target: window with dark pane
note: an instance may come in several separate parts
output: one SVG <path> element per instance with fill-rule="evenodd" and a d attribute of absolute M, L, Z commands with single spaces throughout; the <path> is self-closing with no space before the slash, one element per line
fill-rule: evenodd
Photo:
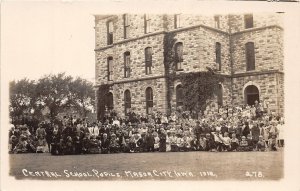
<path fill-rule="evenodd" d="M 175 64 L 176 70 L 182 70 L 183 54 L 183 44 L 180 42 L 179 42 L 175 44 Z"/>
<path fill-rule="evenodd" d="M 151 87 L 148 87 L 146 90 L 146 112 L 147 114 L 152 113 L 153 105 L 153 92 Z"/>
<path fill-rule="evenodd" d="M 127 39 L 129 36 L 129 26 L 130 28 L 129 19 L 129 15 L 128 14 L 124 14 L 123 16 L 124 26 L 124 39 Z"/>
<path fill-rule="evenodd" d="M 220 72 L 221 70 L 221 45 L 218 41 L 215 46 L 215 50 L 216 60 L 217 68 Z"/>
<path fill-rule="evenodd" d="M 248 28 L 253 28 L 253 15 L 251 14 L 248 14 L 244 15 L 245 28 L 247 29 Z"/>
<path fill-rule="evenodd" d="M 107 44 L 109 45 L 113 44 L 113 22 L 111 21 L 110 20 L 107 24 Z"/>
<path fill-rule="evenodd" d="M 246 60 L 246 70 L 248 71 L 255 70 L 255 50 L 254 43 L 252 42 L 248 42 L 248 44 L 247 42 L 245 46 Z"/>
<path fill-rule="evenodd" d="M 152 65 L 152 49 L 151 47 L 147 47 L 145 50 L 145 68 L 146 74 L 150 74 L 153 72 L 151 71 Z"/>
<path fill-rule="evenodd" d="M 108 69 L 108 76 L 107 74 L 108 78 L 108 81 L 112 81 L 113 79 L 113 58 L 112 57 L 108 57 L 107 62 L 108 67 L 107 65 Z"/>
<path fill-rule="evenodd" d="M 131 107 L 131 95 L 129 90 L 126 90 L 124 93 L 124 100 L 125 114 L 126 116 L 128 114 Z"/>
<path fill-rule="evenodd" d="M 124 76 L 125 78 L 129 78 L 130 76 L 130 70 L 131 72 L 130 63 L 130 52 L 125 52 L 124 55 Z"/>
<path fill-rule="evenodd" d="M 178 85 L 176 88 L 176 107 L 182 107 L 183 105 L 183 90 L 182 85 Z"/>

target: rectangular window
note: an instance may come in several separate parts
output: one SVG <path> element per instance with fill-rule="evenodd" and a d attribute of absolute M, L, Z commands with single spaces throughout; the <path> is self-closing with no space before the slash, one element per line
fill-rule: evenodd
<path fill-rule="evenodd" d="M 215 28 L 219 29 L 220 27 L 220 16 L 216 15 L 218 16 L 214 16 L 214 18 Z"/>
<path fill-rule="evenodd" d="M 112 81 L 113 79 L 113 58 L 109 57 L 111 58 L 108 58 L 108 81 Z"/>
<path fill-rule="evenodd" d="M 174 19 L 174 23 L 175 29 L 182 27 L 181 26 L 181 17 L 180 19 L 181 15 L 182 14 L 175 14 Z"/>
<path fill-rule="evenodd" d="M 216 51 L 215 49 L 216 53 L 216 62 L 218 70 L 221 71 L 221 45 L 218 41 L 216 44 Z"/>
<path fill-rule="evenodd" d="M 130 76 L 130 69 L 131 71 L 130 66 L 130 54 L 131 53 L 127 52 L 125 53 L 124 54 L 124 76 L 125 78 L 129 78 Z"/>
<path fill-rule="evenodd" d="M 246 66 L 247 66 L 246 70 L 248 71 L 255 70 L 255 49 L 254 44 L 253 42 L 249 42 L 245 44 L 246 48 Z"/>
<path fill-rule="evenodd" d="M 248 28 L 253 28 L 253 15 L 251 14 L 248 14 L 244 15 L 245 28 L 247 29 Z"/>
<path fill-rule="evenodd" d="M 180 42 L 179 42 L 175 44 L 175 64 L 176 70 L 184 70 L 182 69 L 183 55 L 183 44 Z"/>
<path fill-rule="evenodd" d="M 145 63 L 146 75 L 149 74 L 153 73 L 152 72 L 151 70 L 152 66 L 152 49 L 153 48 L 149 47 L 145 49 Z"/>
<path fill-rule="evenodd" d="M 107 44 L 109 45 L 113 44 L 113 22 L 111 21 L 110 20 L 107 24 Z"/>
<path fill-rule="evenodd" d="M 151 20 L 149 15 L 147 14 L 144 15 L 144 20 L 145 34 L 150 33 L 150 28 Z"/>
<path fill-rule="evenodd" d="M 129 22 L 129 18 L 128 14 L 124 14 L 123 16 L 124 24 L 124 39 L 127 39 L 129 36 L 129 26 L 130 26 Z"/>

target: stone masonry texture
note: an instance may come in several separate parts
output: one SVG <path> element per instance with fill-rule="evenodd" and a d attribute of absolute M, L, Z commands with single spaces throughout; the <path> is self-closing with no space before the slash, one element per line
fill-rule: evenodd
<path fill-rule="evenodd" d="M 176 41 L 183 43 L 183 54 L 182 71 L 176 71 L 176 74 L 192 72 L 207 71 L 207 68 L 218 69 L 216 62 L 216 43 L 221 43 L 221 70 L 216 72 L 223 75 L 226 79 L 222 82 L 223 96 L 223 104 L 236 106 L 246 104 L 245 92 L 246 86 L 253 85 L 257 87 L 260 101 L 267 101 L 271 112 L 283 114 L 284 110 L 284 103 L 283 32 L 282 15 L 278 13 L 262 13 L 253 15 L 253 27 L 245 29 L 244 14 L 212 15 L 194 15 L 180 14 L 179 27 L 175 28 L 175 15 L 148 15 L 150 26 L 149 32 L 145 34 L 145 14 L 128 14 L 127 37 L 124 39 L 124 15 L 95 15 L 95 71 L 96 87 L 105 84 L 111 84 L 114 108 L 120 115 L 124 115 L 124 90 L 130 90 L 131 96 L 131 108 L 139 113 L 146 113 L 146 104 L 145 91 L 147 87 L 151 87 L 153 91 L 153 111 L 159 111 L 164 113 L 175 108 L 176 104 L 176 95 L 172 94 L 170 99 L 172 108 L 168 108 L 167 101 L 167 87 L 164 64 L 164 38 L 167 33 L 173 33 Z M 246 71 L 246 55 L 245 46 L 248 41 L 254 43 L 255 61 L 255 70 Z M 148 46 L 152 48 L 152 74 L 145 74 L 145 50 Z M 124 52 L 130 52 L 130 77 L 124 77 Z M 108 22 L 113 22 L 113 43 L 108 46 Z M 108 57 L 113 58 L 112 80 L 108 81 Z M 181 81 L 175 81 L 173 93 Z M 219 27 L 217 27 L 215 20 L 216 15 L 219 19 Z"/>

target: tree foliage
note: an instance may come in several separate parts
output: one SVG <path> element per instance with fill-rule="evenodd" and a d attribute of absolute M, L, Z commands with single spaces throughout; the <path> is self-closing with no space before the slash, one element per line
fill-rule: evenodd
<path fill-rule="evenodd" d="M 197 111 L 198 112 L 205 109 L 208 100 L 211 100 L 216 93 L 218 89 L 218 84 L 223 81 L 223 77 L 219 76 L 221 75 L 216 74 L 212 71 L 204 71 L 202 72 L 188 73 L 181 76 L 180 77 L 183 89 L 183 103 L 185 110 L 193 111 Z"/>
<path fill-rule="evenodd" d="M 72 107 L 76 108 L 83 117 L 85 117 L 88 111 L 92 109 L 95 101 L 93 86 L 90 82 L 81 78 L 77 78 L 75 79 L 71 76 L 65 75 L 65 73 L 61 73 L 56 75 L 47 75 L 43 77 L 36 81 L 32 80 L 24 79 L 18 81 L 14 81 L 10 82 L 10 114 L 11 118 L 17 117 L 26 114 L 39 115 L 39 119 L 43 115 L 47 117 L 52 121 L 56 118 L 58 114 L 68 108 Z"/>

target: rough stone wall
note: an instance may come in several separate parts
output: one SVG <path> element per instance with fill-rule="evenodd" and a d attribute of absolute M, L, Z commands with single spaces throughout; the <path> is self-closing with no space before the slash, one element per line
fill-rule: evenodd
<path fill-rule="evenodd" d="M 216 42 L 221 43 L 221 69 L 220 73 L 225 74 L 230 74 L 231 70 L 230 65 L 229 42 L 229 37 L 225 34 L 219 33 L 213 30 L 201 27 L 191 29 L 174 32 L 175 36 L 176 42 L 181 42 L 183 45 L 183 60 L 182 67 L 183 71 L 177 71 L 176 73 L 196 72 L 201 71 L 207 71 L 207 66 L 213 69 L 217 69 L 219 67 L 216 63 L 216 57 L 215 52 Z M 206 37 L 209 36 L 209 38 Z"/>
<path fill-rule="evenodd" d="M 120 81 L 138 79 L 151 77 L 164 75 L 163 52 L 163 33 L 158 35 L 154 35 L 133 41 L 125 42 L 127 43 L 118 44 L 111 48 L 104 50 L 100 51 L 96 51 L 96 78 L 97 84 L 102 84 L 107 82 L 107 75 L 108 71 L 107 62 L 107 58 L 111 55 L 113 58 L 113 81 Z M 145 70 L 145 48 L 150 47 L 152 48 L 152 73 L 146 75 Z M 131 70 L 129 79 L 124 77 L 124 54 L 126 51 L 130 52 L 130 64 Z"/>
<path fill-rule="evenodd" d="M 233 42 L 233 73 L 241 73 L 246 72 L 246 63 L 245 44 L 248 42 L 254 42 L 255 52 L 255 71 L 279 70 L 282 71 L 283 69 L 283 51 L 282 30 L 276 27 L 266 28 L 267 29 L 251 31 L 234 35 L 232 40 Z"/>
<path fill-rule="evenodd" d="M 256 13 L 258 14 L 253 14 L 253 28 L 250 29 L 267 26 L 276 25 L 283 26 L 283 23 L 281 15 L 279 13 L 275 14 L 265 13 Z M 233 15 L 229 15 L 229 21 L 230 29 L 231 33 L 239 32 L 245 30 L 249 30 L 250 28 L 249 29 L 245 29 L 244 15 L 242 14 L 237 15 L 235 14 L 231 14 Z"/>
<path fill-rule="evenodd" d="M 221 74 L 231 75 L 231 71 L 235 74 L 239 74 L 248 73 L 249 76 L 230 78 L 225 78 L 223 84 L 223 105 L 232 103 L 236 105 L 244 104 L 244 95 L 243 88 L 246 83 L 257 85 L 260 90 L 260 99 L 269 100 L 271 111 L 284 112 L 283 101 L 284 83 L 283 74 L 257 74 L 260 72 L 274 70 L 283 71 L 283 30 L 278 27 L 269 27 L 261 29 L 254 29 L 257 27 L 263 27 L 271 25 L 282 25 L 278 14 L 269 15 L 265 14 L 254 15 L 254 28 L 243 31 L 244 29 L 244 15 L 220 15 L 220 30 L 233 33 L 230 40 L 230 35 L 214 28 L 214 15 L 207 15 L 203 16 L 193 15 L 181 15 L 181 28 L 177 29 L 174 28 L 174 15 L 150 15 L 151 19 L 151 33 L 147 34 L 144 33 L 144 15 L 129 15 L 129 22 L 130 26 L 128 39 L 124 39 L 123 15 L 112 16 L 99 20 L 96 19 L 95 29 L 96 41 L 96 49 L 101 48 L 105 49 L 95 51 L 96 73 L 96 85 L 111 83 L 117 83 L 113 85 L 114 104 L 115 108 L 120 114 L 124 114 L 124 90 L 129 89 L 132 95 L 132 108 L 140 113 L 146 113 L 145 95 L 145 91 L 149 84 L 152 87 L 154 95 L 154 111 L 160 111 L 164 112 L 167 110 L 166 97 L 166 85 L 165 78 L 159 78 L 164 75 L 163 40 L 165 35 L 164 31 L 174 32 L 177 42 L 183 42 L 183 70 L 176 73 L 205 71 L 207 66 L 216 70 L 215 42 L 220 42 L 222 47 L 222 54 L 221 58 L 222 66 Z M 245 43 L 254 41 L 255 49 L 255 69 L 254 73 L 246 71 Z M 153 61 L 152 74 L 148 75 L 145 74 L 145 56 L 144 51 L 146 47 L 152 47 L 153 53 L 152 57 Z M 124 78 L 124 52 L 129 51 L 131 56 L 131 78 Z M 107 27 L 106 22 L 111 19 L 114 23 L 114 44 L 107 47 Z M 107 57 L 112 56 L 114 61 L 113 76 L 113 82 L 108 82 L 107 75 Z M 176 98 L 174 93 L 171 99 L 171 104 L 176 107 Z M 204 25 L 208 27 L 191 27 L 200 24 Z M 176 81 L 173 88 L 175 89 L 179 82 Z M 229 50 L 232 49 L 232 58 Z M 152 77 L 159 79 L 148 79 Z M 231 61 L 233 64 L 233 69 L 231 66 Z M 143 80 L 141 81 L 132 81 L 133 80 Z"/>
<path fill-rule="evenodd" d="M 278 102 L 283 99 L 280 94 L 276 92 L 283 92 L 282 85 L 278 84 L 277 81 L 280 74 L 272 73 L 274 74 L 266 74 L 253 76 L 249 76 L 233 78 L 233 94 L 232 96 L 233 104 L 237 106 L 237 105 L 241 105 L 245 104 L 245 99 L 244 88 L 249 85 L 254 85 L 258 88 L 259 92 L 260 100 L 267 101 L 269 102 L 269 107 L 272 113 L 273 112 L 281 112 L 277 109 L 281 107 L 282 105 L 282 112 L 283 110 L 283 104 Z"/>
<path fill-rule="evenodd" d="M 167 106 L 166 99 L 166 93 L 165 78 L 158 78 L 158 79 L 139 81 L 132 82 L 130 83 L 125 83 L 115 84 L 114 83 L 112 92 L 114 97 L 114 110 L 115 110 L 122 116 L 124 116 L 125 107 L 124 106 L 124 94 L 125 90 L 130 90 L 131 96 L 131 109 L 136 112 L 140 114 L 146 114 L 146 94 L 145 92 L 148 87 L 151 87 L 153 91 L 153 112 L 155 112 L 159 111 L 163 113 L 166 113 Z"/>

